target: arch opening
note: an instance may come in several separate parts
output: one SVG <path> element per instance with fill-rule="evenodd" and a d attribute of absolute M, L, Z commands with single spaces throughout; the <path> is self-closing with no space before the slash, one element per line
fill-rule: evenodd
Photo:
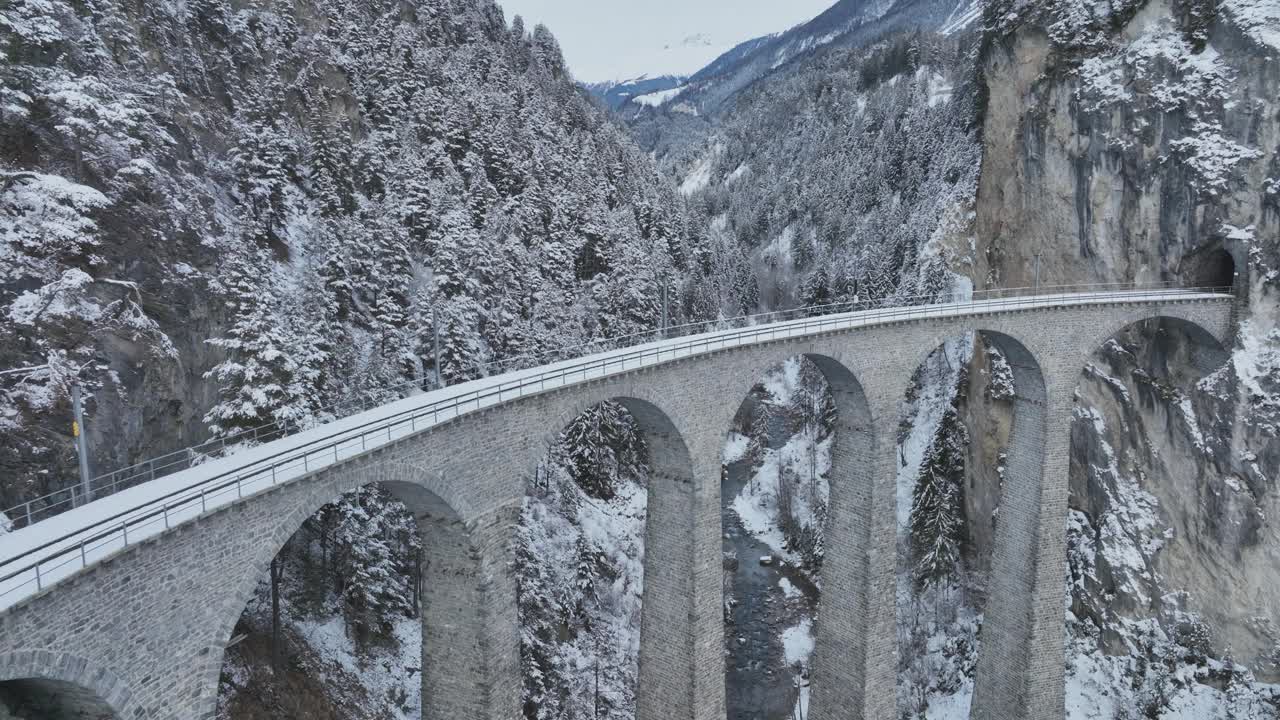
<path fill-rule="evenodd" d="M 238 604 L 239 615 L 226 637 L 216 700 L 220 716 L 248 720 L 279 716 L 342 717 L 344 704 L 357 703 L 370 714 L 432 718 L 446 716 L 432 710 L 434 700 L 458 691 L 447 677 L 457 669 L 444 668 L 439 649 L 454 638 L 442 633 L 442 620 L 462 624 L 456 601 L 440 603 L 432 594 L 447 597 L 440 586 L 455 594 L 461 583 L 432 581 L 474 571 L 470 566 L 466 535 L 455 513 L 428 489 L 408 479 L 360 486 L 324 504 L 299 520 L 282 518 L 283 534 L 295 530 L 278 544 L 268 566 Z"/>
<path fill-rule="evenodd" d="M 807 713 L 810 669 L 830 501 L 831 459 L 837 413 L 830 385 L 817 363 L 799 354 L 765 370 L 739 407 L 724 446 L 721 487 L 726 705 L 728 720 L 782 720 Z"/>
<path fill-rule="evenodd" d="M 1065 638 L 1066 688 L 1083 702 L 1068 706 L 1068 719 L 1087 717 L 1094 699 L 1106 697 L 1115 711 L 1165 716 L 1193 702 L 1203 718 L 1273 718 L 1280 712 L 1280 701 L 1262 684 L 1280 681 L 1275 628 L 1280 626 L 1280 603 L 1271 599 L 1280 575 L 1274 564 L 1275 533 L 1265 510 L 1275 502 L 1269 485 L 1256 472 L 1268 466 L 1264 450 L 1232 427 L 1234 390 L 1225 367 L 1230 354 L 1208 331 L 1183 319 L 1153 318 L 1122 328 L 1093 351 L 1079 377 L 1070 441 Z M 1213 683 L 1182 683 L 1178 677 L 1214 677 Z"/>
<path fill-rule="evenodd" d="M 638 401 L 621 399 L 601 402 L 579 413 L 559 432 L 529 478 L 516 536 L 516 570 L 521 646 L 523 716 L 532 720 L 545 717 L 586 718 L 633 718 L 637 716 L 648 519 L 649 497 L 666 469 L 663 454 L 670 449 L 672 427 L 659 410 Z"/>
<path fill-rule="evenodd" d="M 896 518 L 897 704 L 899 716 L 987 717 L 1021 693 L 1016 683 L 1029 651 L 1029 631 L 1023 618 L 1030 614 L 1032 598 L 1024 582 L 1034 564 L 1045 428 L 1045 383 L 1039 366 L 1029 351 L 1014 338 L 996 332 L 980 331 L 952 339 L 932 351 L 916 369 L 901 409 L 897 440 Z M 1019 512 L 1001 514 L 1001 506 L 1019 507 Z"/>
<path fill-rule="evenodd" d="M 850 707 L 861 699 L 865 666 L 866 615 L 868 527 L 874 447 L 869 408 L 860 384 L 842 364 L 824 355 L 797 355 L 762 370 L 736 412 L 724 446 L 721 469 L 722 593 L 724 605 L 724 640 L 726 709 L 729 720 L 756 718 L 776 720 L 810 716 L 820 708 Z M 839 546 L 828 553 L 828 537 Z M 819 631 L 830 624 L 832 632 Z"/>
<path fill-rule="evenodd" d="M 112 707 L 92 690 L 74 683 L 62 680 L 42 678 L 24 678 L 0 681 L 0 713 L 0 717 L 15 720 L 117 720 L 118 716 Z"/>

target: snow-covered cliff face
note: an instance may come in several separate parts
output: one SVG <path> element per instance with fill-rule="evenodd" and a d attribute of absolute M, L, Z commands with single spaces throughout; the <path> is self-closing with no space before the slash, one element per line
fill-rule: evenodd
<path fill-rule="evenodd" d="M 987 41 L 984 70 L 987 92 L 984 128 L 984 170 L 980 184 L 976 230 L 984 245 L 978 259 L 977 280 L 1006 286 L 1031 284 L 1037 255 L 1042 253 L 1041 282 L 1130 279 L 1200 282 L 1220 279 L 1211 251 L 1224 248 L 1243 272 L 1251 251 L 1276 225 L 1275 150 L 1280 134 L 1276 113 L 1280 51 L 1242 31 L 1226 3 L 1212 18 L 1178 20 L 1185 10 L 1165 0 L 1126 4 L 1112 15 L 1089 20 L 1064 3 L 1024 8 L 1019 19 L 1002 18 Z"/>
<path fill-rule="evenodd" d="M 0 507 L 65 486 L 76 475 L 66 390 L 74 377 L 86 386 L 94 468 L 105 472 L 231 429 L 280 420 L 303 424 L 326 419 L 334 402 L 388 400 L 388 384 L 428 386 L 440 375 L 452 381 L 477 375 L 486 363 L 656 326 L 661 315 L 659 278 L 671 281 L 674 299 L 697 281 L 699 249 L 683 246 L 679 204 L 646 157 L 573 85 L 550 31 L 509 21 L 491 0 L 183 2 L 17 0 L 0 5 L 0 353 L 0 370 L 49 363 L 49 368 L 0 378 Z M 442 368 L 431 367 L 431 337 L 437 320 L 445 343 Z"/>
<path fill-rule="evenodd" d="M 986 86 L 983 165 L 976 208 L 973 276 L 976 286 L 1025 286 L 1034 282 L 1038 257 L 1041 283 L 1148 281 L 1235 285 L 1242 302 L 1234 347 L 1218 350 L 1207 336 L 1168 322 L 1138 325 L 1098 350 L 1082 376 L 1073 439 L 1069 672 L 1077 687 L 1113 691 L 1117 706 L 1173 712 L 1195 707 L 1210 684 L 1223 694 L 1244 686 L 1242 665 L 1259 681 L 1279 680 L 1280 607 L 1272 589 L 1280 582 L 1280 535 L 1276 484 L 1280 458 L 1280 271 L 1280 11 L 1266 0 L 1226 0 L 1220 4 L 1142 0 L 1109 4 L 1054 1 L 992 3 L 986 16 L 991 33 L 980 64 Z M 1168 670 L 1160 680 L 1126 682 L 1138 671 L 1110 665 L 1100 652 L 1141 656 Z M 1111 717 L 1107 709 L 1083 702 L 1086 692 L 1075 694 L 1074 717 Z M 1241 689 L 1237 712 L 1252 712 Z M 1234 674 L 1215 661 L 1230 657 Z M 1224 368 L 1201 380 L 1217 360 Z"/>

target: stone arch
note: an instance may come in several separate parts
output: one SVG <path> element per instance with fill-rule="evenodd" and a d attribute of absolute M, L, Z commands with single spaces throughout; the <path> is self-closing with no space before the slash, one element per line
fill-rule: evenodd
<path fill-rule="evenodd" d="M 497 566 L 506 567 L 505 554 L 491 551 L 508 540 L 518 507 L 467 523 L 437 489 L 441 474 L 429 471 L 423 457 L 389 457 L 365 466 L 330 469 L 319 473 L 309 484 L 284 487 L 274 492 L 298 492 L 291 510 L 271 528 L 222 603 L 219 623 L 210 640 L 210 663 L 200 688 L 213 690 L 202 696 L 201 710 L 212 715 L 216 709 L 218 684 L 227 640 L 262 578 L 266 576 L 271 562 L 308 518 L 349 491 L 371 484 L 381 485 L 408 507 L 415 517 L 423 547 L 422 586 L 423 666 L 423 717 L 427 720 L 440 718 L 502 716 L 514 702 L 518 688 L 518 649 L 492 640 L 494 624 L 515 631 L 515 597 L 509 583 L 494 582 L 488 577 Z"/>
<path fill-rule="evenodd" d="M 112 672 L 76 655 L 48 650 L 15 650 L 0 654 L 0 705 L 7 700 L 6 695 L 13 694 L 39 704 L 36 709 L 48 712 L 80 713 L 69 717 L 82 717 L 93 720 L 123 720 L 131 699 L 131 692 L 127 684 Z"/>
<path fill-rule="evenodd" d="M 1130 317 L 1112 325 L 1104 326 L 1085 346 L 1079 349 L 1080 355 L 1072 361 L 1069 369 L 1077 375 L 1082 372 L 1096 352 L 1111 340 L 1138 326 L 1149 325 L 1155 333 L 1183 336 L 1188 342 L 1178 350 L 1186 354 L 1185 360 L 1202 376 L 1210 374 L 1223 365 L 1228 359 L 1229 351 L 1226 345 L 1226 328 L 1221 328 L 1222 335 L 1216 334 L 1202 323 L 1191 313 L 1181 316 L 1169 313 L 1167 308 L 1165 313 L 1151 315 L 1144 317 Z"/>
<path fill-rule="evenodd" d="M 641 612 L 639 675 L 637 686 L 637 717 L 641 720 L 689 717 L 696 702 L 694 687 L 696 646 L 706 643 L 703 624 L 695 623 L 692 610 L 695 596 L 695 556 L 696 493 L 705 490 L 705 484 L 714 482 L 718 492 L 718 479 L 695 473 L 692 455 L 676 420 L 653 399 L 640 392 L 613 394 L 604 388 L 574 397 L 546 433 L 541 453 L 553 445 L 562 430 L 580 414 L 604 401 L 618 402 L 635 419 L 648 448 L 650 469 L 645 530 L 644 585 Z"/>
<path fill-rule="evenodd" d="M 1026 345 L 1008 334 L 982 330 L 984 337 L 1002 352 L 1014 375 L 1014 410 L 1000 501 L 982 638 L 970 717 L 978 718 L 1024 716 L 1027 711 L 1026 672 L 1033 650 L 1033 626 L 1036 607 L 1036 565 L 1042 522 L 1041 513 L 1048 426 L 1048 403 L 1046 378 L 1040 363 Z"/>
<path fill-rule="evenodd" d="M 645 384 L 631 383 L 601 382 L 582 387 L 559 391 L 551 396 L 555 398 L 550 409 L 555 416 L 542 427 L 541 442 L 530 447 L 529 454 L 520 464 L 527 467 L 536 464 L 557 441 L 564 429 L 584 412 L 604 402 L 614 402 L 624 407 L 636 420 L 645 436 L 659 438 L 666 436 L 677 439 L 684 448 L 672 448 L 673 452 L 689 457 L 691 453 L 685 440 L 696 435 L 694 429 L 682 426 L 683 418 L 677 413 L 668 411 L 665 407 L 671 398 L 659 396 L 649 391 Z"/>
<path fill-rule="evenodd" d="M 815 625 L 815 645 L 811 663 L 813 680 L 810 710 L 811 717 L 839 717 L 843 709 L 863 707 L 862 695 L 867 685 L 869 647 L 872 639 L 870 597 L 873 581 L 870 558 L 874 522 L 872 497 L 880 450 L 872 414 L 863 386 L 851 370 L 833 357 L 809 352 L 803 355 L 815 364 L 828 382 L 836 408 L 836 426 L 833 446 L 829 506 L 826 533 L 828 544 L 841 550 L 826 554 L 822 570 L 822 599 Z"/>
<path fill-rule="evenodd" d="M 1169 530 L 1157 555 L 1159 566 L 1161 581 L 1172 596 L 1186 588 L 1214 588 L 1221 596 L 1189 594 L 1182 609 L 1201 615 L 1213 628 L 1214 646 L 1229 645 L 1238 663 L 1250 666 L 1257 648 L 1230 636 L 1226 627 L 1213 622 L 1231 616 L 1267 617 L 1280 618 L 1280 604 L 1270 603 L 1272 579 L 1262 574 L 1275 566 L 1271 559 L 1252 558 L 1238 546 L 1227 552 L 1220 536 L 1201 525 L 1203 512 L 1221 511 L 1244 499 L 1249 506 L 1254 502 L 1231 436 L 1231 399 L 1215 398 L 1218 386 L 1201 398 L 1192 388 L 1230 362 L 1230 348 L 1197 313 L 1170 307 L 1149 316 L 1123 319 L 1098 331 L 1067 370 L 1078 420 L 1071 423 L 1062 473 L 1070 487 L 1068 512 L 1082 537 L 1097 533 L 1118 501 L 1115 490 L 1131 482 L 1156 504 L 1157 531 Z M 1061 589 L 1072 612 L 1081 620 L 1088 618 L 1100 625 L 1104 655 L 1128 653 L 1107 639 L 1116 637 L 1105 621 L 1110 615 L 1141 617 L 1151 609 L 1127 603 L 1128 592 L 1107 601 L 1107 613 L 1097 614 L 1088 599 L 1112 584 L 1121 588 L 1113 573 L 1121 573 L 1097 550 L 1097 565 L 1082 584 L 1087 590 L 1077 594 L 1070 585 Z M 1249 514 L 1244 511 L 1221 524 L 1225 536 L 1249 532 Z M 1068 578 L 1080 579 L 1069 540 L 1061 550 Z M 1166 561 L 1181 543 L 1191 543 L 1195 562 Z M 1196 417 L 1222 417 L 1226 424 L 1215 433 L 1199 426 Z M 1073 642 L 1065 642 L 1065 667 L 1072 667 Z M 1258 603 L 1246 613 L 1236 599 L 1243 596 Z M 1259 581 L 1245 592 L 1238 591 L 1253 577 Z M 1210 412 L 1199 414 L 1204 402 Z"/>
<path fill-rule="evenodd" d="M 1010 334 L 974 324 L 933 335 L 927 348 L 922 346 L 913 369 L 925 366 L 930 356 L 951 339 L 972 333 L 1005 358 L 1013 377 L 1012 410 L 1004 461 L 1003 482 L 994 507 L 1000 509 L 990 539 L 990 570 L 984 605 L 976 672 L 969 716 L 975 718 L 1019 717 L 1024 703 L 1027 664 L 1032 653 L 1033 613 L 1035 609 L 1035 576 L 1041 525 L 1041 503 L 1048 422 L 1047 406 L 1048 388 L 1045 371 L 1028 344 Z"/>

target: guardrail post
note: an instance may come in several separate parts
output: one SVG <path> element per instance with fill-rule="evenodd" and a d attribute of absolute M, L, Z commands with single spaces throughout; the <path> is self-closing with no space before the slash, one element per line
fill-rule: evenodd
<path fill-rule="evenodd" d="M 87 567 L 87 562 L 84 541 L 82 540 L 79 544 L 81 557 L 82 561 L 82 568 Z"/>
<path fill-rule="evenodd" d="M 121 524 L 123 536 L 124 546 L 127 547 L 128 545 L 128 533 L 127 522 Z"/>
<path fill-rule="evenodd" d="M 169 520 L 167 510 L 167 504 L 163 504 L 162 509 L 165 525 L 166 530 L 170 529 Z"/>
<path fill-rule="evenodd" d="M 25 504 L 26 526 L 32 525 L 31 503 L 29 501 Z"/>
<path fill-rule="evenodd" d="M 205 491 L 201 490 L 201 496 L 202 514 L 207 513 L 206 496 Z"/>
<path fill-rule="evenodd" d="M 35 569 L 37 584 L 37 589 L 38 591 L 42 589 L 42 582 L 40 570 L 40 564 L 38 561 L 35 565 Z"/>

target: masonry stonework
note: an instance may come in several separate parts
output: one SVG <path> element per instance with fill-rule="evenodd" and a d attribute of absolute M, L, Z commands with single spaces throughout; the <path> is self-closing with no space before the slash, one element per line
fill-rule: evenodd
<path fill-rule="evenodd" d="M 193 720 L 213 717 L 223 652 L 237 619 L 273 557 L 308 516 L 349 489 L 379 482 L 403 498 L 419 520 L 427 571 L 423 649 L 424 718 L 519 719 L 519 646 L 511 542 L 528 475 L 569 419 L 600 401 L 617 399 L 635 415 L 651 449 L 654 479 L 650 484 L 641 637 L 639 716 L 642 720 L 723 720 L 725 714 L 720 537 L 720 471 L 724 442 L 737 406 L 769 367 L 799 353 L 813 358 L 832 385 L 839 411 L 822 605 L 815 629 L 813 720 L 889 719 L 895 716 L 895 529 L 896 427 L 912 372 L 935 347 L 967 332 L 986 331 L 1013 360 L 1018 396 L 1010 464 L 993 557 L 993 594 L 986 614 L 973 717 L 1050 719 L 1063 716 L 1063 612 L 1069 435 L 1074 389 L 1092 350 L 1130 324 L 1159 316 L 1185 319 L 1222 343 L 1229 330 L 1230 301 L 1209 299 L 1042 308 L 890 323 L 733 347 L 533 395 L 473 413 L 214 511 L 119 553 L 0 613 L 0 681 L 68 682 L 109 707 L 120 720 Z"/>

